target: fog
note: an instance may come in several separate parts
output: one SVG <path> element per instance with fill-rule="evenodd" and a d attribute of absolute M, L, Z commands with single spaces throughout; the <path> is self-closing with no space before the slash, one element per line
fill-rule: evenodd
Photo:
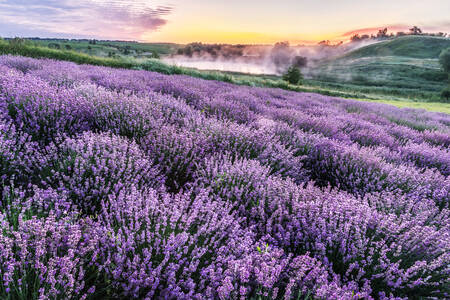
<path fill-rule="evenodd" d="M 162 58 L 168 64 L 204 70 L 214 70 L 256 74 L 281 75 L 290 65 L 296 65 L 302 69 L 306 75 L 316 65 L 322 61 L 334 57 L 339 56 L 355 49 L 378 42 L 374 40 L 332 45 L 326 43 L 310 46 L 299 45 L 295 46 L 291 46 L 287 43 L 278 43 L 273 46 L 233 45 L 210 45 L 198 43 L 190 44 L 178 51 L 177 54 Z"/>
<path fill-rule="evenodd" d="M 174 65 L 191 68 L 194 68 L 202 70 L 213 70 L 234 72 L 256 74 L 277 74 L 275 69 L 273 65 L 269 62 L 262 60 L 259 62 L 254 62 L 246 60 L 236 59 L 226 59 L 222 58 L 218 59 L 212 59 L 204 57 L 195 57 L 191 58 L 183 56 L 179 56 L 169 57 L 163 58 L 163 61 L 169 64 Z"/>

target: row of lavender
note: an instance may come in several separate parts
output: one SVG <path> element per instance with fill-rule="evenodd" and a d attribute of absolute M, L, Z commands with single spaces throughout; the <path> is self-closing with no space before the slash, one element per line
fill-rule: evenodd
<path fill-rule="evenodd" d="M 147 72 L 74 65 L 70 63 L 3 56 L 0 60 L 0 172 L 1 176 L 0 297 L 8 299 L 55 298 L 222 298 L 349 299 L 368 298 L 449 297 L 450 221 L 449 215 L 450 165 L 450 119 L 449 115 L 397 109 L 387 106 L 277 90 L 235 86 L 224 83 Z"/>

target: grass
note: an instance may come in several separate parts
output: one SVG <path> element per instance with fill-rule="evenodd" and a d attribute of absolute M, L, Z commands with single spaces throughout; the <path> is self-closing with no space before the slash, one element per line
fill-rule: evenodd
<path fill-rule="evenodd" d="M 401 108 L 406 108 L 423 109 L 429 111 L 436 112 L 440 112 L 450 114 L 450 103 L 434 102 L 419 102 L 396 100 L 390 100 L 384 99 L 386 100 L 379 99 L 375 100 L 371 99 L 367 99 L 351 98 L 351 99 L 360 101 L 371 102 L 382 103 L 392 105 Z"/>

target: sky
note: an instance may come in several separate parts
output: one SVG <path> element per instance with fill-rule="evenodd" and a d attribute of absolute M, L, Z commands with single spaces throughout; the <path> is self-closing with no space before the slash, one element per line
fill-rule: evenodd
<path fill-rule="evenodd" d="M 288 41 L 292 44 L 306 44 L 326 40 L 336 41 L 346 40 L 354 33 L 374 32 L 381 28 L 388 27 L 391 32 L 405 31 L 414 24 L 429 32 L 450 32 L 450 0 L 279 0 L 104 0 L 0 0 L 0 37 L 36 37 L 85 38 L 132 40 L 147 42 L 163 42 L 186 43 L 193 42 L 218 43 L 272 44 L 278 41 Z"/>

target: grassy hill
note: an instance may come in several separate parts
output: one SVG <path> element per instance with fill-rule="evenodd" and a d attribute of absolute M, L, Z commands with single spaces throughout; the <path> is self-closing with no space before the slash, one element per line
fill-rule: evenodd
<path fill-rule="evenodd" d="M 121 41 L 95 41 L 94 45 L 91 40 L 76 40 L 54 39 L 32 39 L 32 43 L 37 46 L 48 47 L 58 47 L 62 49 L 68 49 L 87 54 L 97 56 L 104 57 L 108 56 L 121 57 L 147 58 L 152 57 L 153 52 L 159 55 L 166 55 L 175 52 L 180 45 L 168 43 L 144 43 Z"/>
<path fill-rule="evenodd" d="M 352 59 L 364 57 L 385 56 L 396 56 L 416 58 L 427 59 L 436 59 L 442 50 L 450 47 L 450 39 L 441 37 L 423 36 L 406 36 L 362 47 L 343 56 L 343 58 Z"/>
<path fill-rule="evenodd" d="M 406 36 L 366 46 L 348 53 L 342 56 L 324 61 L 314 68 L 309 75 L 315 80 L 322 83 L 336 83 L 355 86 L 364 87 L 374 93 L 397 96 L 407 99 L 417 99 L 425 101 L 439 100 L 439 93 L 447 83 L 447 74 L 442 71 L 438 61 L 438 57 L 442 50 L 450 47 L 450 39 L 446 38 L 423 36 Z M 355 89 L 349 86 L 348 89 Z"/>

